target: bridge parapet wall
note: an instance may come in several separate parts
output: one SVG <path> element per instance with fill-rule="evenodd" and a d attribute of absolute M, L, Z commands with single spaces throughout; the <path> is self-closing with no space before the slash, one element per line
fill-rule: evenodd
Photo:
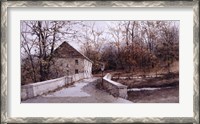
<path fill-rule="evenodd" d="M 126 99 L 128 95 L 127 94 L 127 86 L 121 84 L 112 80 L 111 79 L 112 75 L 111 77 L 111 74 L 107 73 L 109 74 L 107 74 L 103 77 L 103 81 L 102 85 L 105 90 L 106 90 L 111 94 L 116 97 L 126 98 L 124 99 Z"/>
<path fill-rule="evenodd" d="M 84 75 L 84 73 L 78 73 L 80 74 L 75 74 L 70 76 L 66 76 L 59 78 L 45 81 L 41 82 L 38 82 L 34 83 L 21 86 L 21 99 L 24 100 L 37 96 L 47 93 L 51 91 L 53 91 L 61 87 L 65 86 L 74 82 L 85 78 Z"/>

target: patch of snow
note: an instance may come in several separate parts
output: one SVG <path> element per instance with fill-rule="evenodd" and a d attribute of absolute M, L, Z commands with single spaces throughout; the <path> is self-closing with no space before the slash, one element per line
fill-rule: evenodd
<path fill-rule="evenodd" d="M 128 91 L 146 91 L 144 90 L 149 91 L 158 90 L 166 88 L 172 88 L 170 87 L 157 87 L 155 88 L 136 88 L 128 89 Z"/>
<path fill-rule="evenodd" d="M 130 77 L 111 77 L 114 79 L 119 79 L 117 78 L 122 79 L 129 79 L 127 78 L 134 79 L 139 79 L 144 78 L 146 77 L 138 76 L 132 76 Z M 154 75 L 147 75 L 146 78 L 151 78 L 158 77 L 162 77 L 164 75 L 156 75 L 158 76 Z"/>

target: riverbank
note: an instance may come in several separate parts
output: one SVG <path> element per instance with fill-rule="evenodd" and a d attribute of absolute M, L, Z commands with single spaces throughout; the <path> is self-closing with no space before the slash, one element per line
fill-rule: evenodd
<path fill-rule="evenodd" d="M 174 87 L 160 88 L 162 89 L 148 90 L 132 91 L 128 91 L 128 100 L 129 100 L 135 103 L 179 103 L 179 87 L 177 86 L 172 86 Z"/>
<path fill-rule="evenodd" d="M 163 75 L 158 77 L 154 76 L 139 77 L 133 78 L 114 78 L 113 80 L 122 84 L 128 86 L 128 100 L 129 100 L 135 103 L 179 103 L 179 74 L 177 73 L 173 74 L 168 75 L 170 74 Z"/>

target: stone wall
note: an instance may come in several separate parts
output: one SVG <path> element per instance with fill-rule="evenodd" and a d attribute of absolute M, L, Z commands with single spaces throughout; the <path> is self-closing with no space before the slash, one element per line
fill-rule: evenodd
<path fill-rule="evenodd" d="M 74 82 L 79 80 L 84 79 L 84 73 L 78 73 L 80 74 L 75 74 L 70 76 L 66 76 L 59 78 L 51 80 L 43 81 L 44 82 L 39 82 L 31 84 L 29 84 L 21 86 L 21 99 L 24 100 L 37 96 L 47 93 L 51 91 L 53 91 L 68 84 L 70 84 Z"/>
<path fill-rule="evenodd" d="M 84 59 L 84 72 L 85 76 L 84 74 L 85 78 L 93 76 L 92 75 L 92 63 L 86 59 Z"/>
<path fill-rule="evenodd" d="M 55 61 L 53 66 L 51 68 L 51 72 L 53 76 L 53 78 L 61 77 L 67 75 L 73 75 L 75 74 L 75 70 L 77 70 L 79 74 L 80 73 L 84 73 L 85 78 L 88 78 L 92 76 L 92 63 L 86 59 L 82 58 L 55 58 L 54 61 Z M 75 62 L 77 61 L 78 63 Z"/>
<path fill-rule="evenodd" d="M 114 96 L 117 97 L 125 98 L 126 99 L 128 95 L 127 94 L 127 86 L 121 84 L 117 82 L 111 80 L 111 74 L 107 73 L 109 74 L 106 74 L 103 78 L 103 82 L 102 84 L 103 88 Z"/>
<path fill-rule="evenodd" d="M 81 58 L 55 58 L 54 61 L 55 61 L 54 65 L 57 70 L 63 74 L 63 76 L 66 75 L 74 75 L 75 73 L 76 68 L 78 71 L 78 73 L 83 73 L 84 71 L 84 60 Z M 76 64 L 75 60 L 76 61 L 77 59 L 78 63 Z M 52 70 L 55 71 L 54 67 Z"/>

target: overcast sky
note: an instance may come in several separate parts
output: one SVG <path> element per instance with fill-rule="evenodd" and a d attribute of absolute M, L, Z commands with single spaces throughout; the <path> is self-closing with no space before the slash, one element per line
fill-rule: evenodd
<path fill-rule="evenodd" d="M 120 21 L 83 21 L 84 24 L 90 26 L 93 24 L 95 24 L 94 29 L 101 30 L 103 30 L 105 33 L 106 35 L 106 33 L 109 29 L 108 25 L 109 26 L 113 26 Z M 77 42 L 72 41 L 68 41 L 73 47 L 79 50 L 80 50 L 80 46 L 81 44 Z M 179 28 L 179 25 L 180 21 L 173 21 L 175 25 Z"/>
<path fill-rule="evenodd" d="M 106 35 L 109 36 L 108 39 L 111 38 L 111 35 L 108 35 L 109 27 L 110 26 L 114 28 L 116 28 L 115 25 L 115 23 L 117 23 L 120 21 L 83 21 L 81 22 L 87 26 L 85 27 L 72 27 L 80 33 L 84 34 L 87 31 L 89 31 L 85 28 L 88 26 L 92 27 L 93 24 L 94 26 L 94 30 L 100 31 L 104 31 L 103 36 L 105 36 L 106 38 Z M 70 44 L 75 48 L 80 51 L 80 47 L 82 44 L 78 41 L 76 39 L 72 39 L 67 37 L 65 38 L 63 37 L 61 41 L 61 43 L 60 41 L 57 45 L 57 48 L 63 41 L 67 41 Z M 179 27 L 179 23 L 181 22 L 177 21 L 173 21 L 175 25 Z M 25 29 L 25 25 L 21 24 L 21 30 L 24 30 Z M 30 33 L 28 37 L 35 37 L 31 35 Z M 83 41 L 82 39 L 81 41 Z"/>

